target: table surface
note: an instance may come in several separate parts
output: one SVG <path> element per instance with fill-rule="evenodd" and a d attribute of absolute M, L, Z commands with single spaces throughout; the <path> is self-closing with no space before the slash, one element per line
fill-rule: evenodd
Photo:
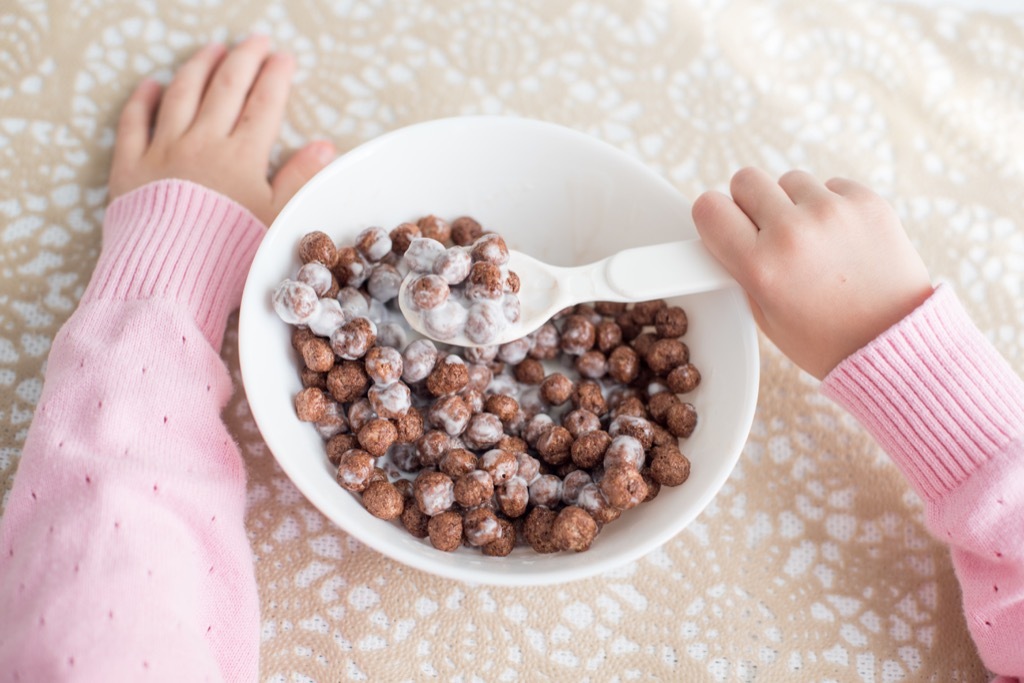
<path fill-rule="evenodd" d="M 343 150 L 402 125 L 444 116 L 486 113 L 534 117 L 565 124 L 608 141 L 650 165 L 688 196 L 719 187 L 742 165 L 757 164 L 776 174 L 797 166 L 824 177 L 841 174 L 870 184 L 894 204 L 935 277 L 954 284 L 977 322 L 1018 370 L 1024 370 L 1024 135 L 1024 14 L 851 1 L 659 0 L 481 0 L 393 3 L 353 1 L 23 2 L 0 13 L 0 491 L 9 491 L 39 392 L 51 339 L 77 303 L 97 257 L 114 121 L 129 91 L 144 74 L 165 77 L 201 43 L 263 31 L 297 55 L 299 67 L 280 150 L 283 155 L 314 135 L 330 137 Z M 263 681 L 444 679 L 449 680 L 986 680 L 959 609 L 959 591 L 945 548 L 930 538 L 922 522 L 922 506 L 884 455 L 857 424 L 820 396 L 816 385 L 762 339 L 763 376 L 755 424 L 739 464 L 719 495 L 694 523 L 664 547 L 618 572 L 543 590 L 460 585 L 396 564 L 347 537 L 310 506 L 282 473 L 255 428 L 239 389 L 224 414 L 242 448 L 249 474 L 249 525 L 263 609 L 261 675 Z M 232 321 L 223 355 L 238 382 L 236 322 Z"/>

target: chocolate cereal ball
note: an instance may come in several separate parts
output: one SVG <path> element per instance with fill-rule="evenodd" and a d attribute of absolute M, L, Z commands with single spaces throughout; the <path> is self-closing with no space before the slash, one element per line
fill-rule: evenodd
<path fill-rule="evenodd" d="M 641 443 L 644 450 L 650 449 L 653 445 L 653 431 L 651 423 L 646 418 L 629 415 L 622 415 L 613 419 L 609 426 L 609 433 L 612 437 L 616 437 L 620 435 L 628 435 L 633 437 Z"/>
<path fill-rule="evenodd" d="M 479 459 L 479 468 L 485 470 L 490 474 L 495 485 L 502 485 L 517 474 L 518 464 L 516 457 L 510 452 L 500 449 L 495 448 L 487 451 Z"/>
<path fill-rule="evenodd" d="M 395 227 L 389 234 L 392 244 L 392 251 L 399 256 L 404 254 L 413 239 L 421 237 L 422 233 L 417 225 L 406 222 Z"/>
<path fill-rule="evenodd" d="M 670 446 L 665 446 L 654 449 L 650 466 L 652 478 L 660 484 L 667 486 L 679 486 L 688 479 L 690 471 L 690 460 L 677 449 Z"/>
<path fill-rule="evenodd" d="M 302 263 L 318 262 L 329 268 L 333 267 L 337 259 L 337 249 L 332 239 L 325 233 L 321 231 L 313 231 L 303 236 L 299 242 L 298 255 Z"/>
<path fill-rule="evenodd" d="M 380 227 L 375 226 L 364 229 L 357 235 L 355 245 L 356 249 L 370 262 L 378 262 L 390 253 L 392 249 L 392 245 L 390 237 L 387 231 Z"/>
<path fill-rule="evenodd" d="M 529 504 L 529 485 L 524 477 L 517 475 L 510 479 L 497 489 L 496 494 L 498 505 L 502 513 L 510 518 L 518 518 L 526 512 Z"/>
<path fill-rule="evenodd" d="M 670 371 L 665 379 L 670 391 L 677 393 L 687 393 L 693 390 L 699 385 L 701 378 L 699 371 L 694 365 L 689 363 L 679 366 Z"/>
<path fill-rule="evenodd" d="M 457 393 L 467 386 L 469 379 L 469 371 L 465 363 L 460 357 L 453 355 L 448 355 L 437 363 L 426 379 L 427 390 L 434 396 L 442 396 Z"/>
<path fill-rule="evenodd" d="M 587 550 L 598 533 L 598 526 L 594 519 L 584 510 L 578 506 L 572 505 L 564 508 L 560 511 L 552 524 L 551 531 L 552 540 L 559 550 L 579 552 Z"/>
<path fill-rule="evenodd" d="M 454 511 L 446 511 L 430 517 L 427 527 L 430 541 L 434 548 L 446 552 L 452 552 L 460 546 L 462 541 L 462 516 Z"/>
<path fill-rule="evenodd" d="M 664 423 L 668 409 L 672 406 L 681 403 L 680 399 L 672 391 L 663 391 L 652 395 L 648 401 L 648 410 L 652 419 L 658 422 Z"/>
<path fill-rule="evenodd" d="M 529 351 L 529 357 L 539 360 L 552 360 L 558 356 L 560 345 L 560 333 L 553 323 L 549 322 L 543 325 L 528 337 L 533 341 Z"/>
<path fill-rule="evenodd" d="M 417 538 L 426 538 L 428 535 L 428 525 L 431 518 L 423 513 L 416 504 L 414 500 L 410 499 L 404 502 L 404 508 L 400 516 L 402 524 L 410 534 Z"/>
<path fill-rule="evenodd" d="M 469 275 L 472 265 L 471 258 L 467 250 L 459 248 L 449 248 L 434 262 L 434 273 L 441 278 L 450 286 L 458 285 L 464 282 Z"/>
<path fill-rule="evenodd" d="M 591 349 L 578 356 L 574 364 L 577 372 L 583 377 L 590 379 L 599 379 L 605 376 L 608 371 L 608 361 L 603 353 L 595 349 Z"/>
<path fill-rule="evenodd" d="M 421 218 L 417 221 L 417 225 L 424 237 L 436 240 L 442 243 L 447 242 L 451 236 L 451 227 L 449 223 L 443 219 L 432 214 Z"/>
<path fill-rule="evenodd" d="M 646 454 L 643 447 L 639 441 L 631 436 L 622 434 L 613 438 L 611 443 L 606 450 L 603 465 L 606 470 L 616 465 L 625 464 L 637 470 L 641 469 L 645 462 Z"/>
<path fill-rule="evenodd" d="M 522 384 L 533 385 L 540 384 L 545 378 L 545 371 L 542 363 L 538 360 L 532 358 L 528 358 L 523 360 L 515 367 L 514 374 L 516 380 Z"/>
<path fill-rule="evenodd" d="M 418 451 L 413 443 L 396 443 L 389 451 L 388 455 L 393 465 L 403 472 L 415 472 L 421 469 Z M 411 496 L 411 487 L 408 493 Z"/>
<path fill-rule="evenodd" d="M 295 397 L 294 403 L 298 419 L 307 422 L 319 422 L 325 417 L 330 400 L 322 390 L 314 387 L 303 388 Z"/>
<path fill-rule="evenodd" d="M 468 246 L 473 244 L 477 239 L 483 235 L 483 229 L 480 223 L 474 219 L 468 216 L 462 216 L 454 220 L 451 224 L 451 238 L 454 244 L 461 246 Z"/>
<path fill-rule="evenodd" d="M 686 333 L 688 326 L 687 316 L 685 312 L 682 308 L 675 306 L 660 309 L 655 313 L 654 320 L 655 329 L 658 336 L 665 338 L 676 338 L 682 336 Z"/>
<path fill-rule="evenodd" d="M 326 373 L 313 371 L 307 367 L 303 367 L 300 371 L 300 379 L 301 383 L 304 388 L 315 387 L 323 390 L 327 390 Z"/>
<path fill-rule="evenodd" d="M 496 445 L 504 433 L 502 422 L 496 415 L 482 412 L 471 417 L 468 425 L 462 436 L 464 441 L 468 447 L 479 450 L 484 449 L 489 449 Z"/>
<path fill-rule="evenodd" d="M 536 449 L 542 460 L 550 465 L 560 465 L 570 459 L 570 452 L 574 441 L 571 434 L 566 428 L 559 425 L 552 425 L 539 436 L 535 445 Z"/>
<path fill-rule="evenodd" d="M 341 455 L 336 476 L 337 483 L 347 490 L 355 492 L 361 492 L 367 487 L 374 473 L 375 465 L 375 460 L 369 453 L 360 449 L 352 449 Z"/>
<path fill-rule="evenodd" d="M 634 304 L 631 310 L 633 318 L 637 323 L 643 326 L 654 324 L 657 313 L 667 307 L 667 303 L 663 300 L 657 299 Z"/>
<path fill-rule="evenodd" d="M 541 506 L 555 509 L 561 502 L 563 491 L 563 481 L 559 476 L 552 474 L 544 474 L 537 477 L 529 486 L 529 502 L 534 506 Z"/>
<path fill-rule="evenodd" d="M 606 354 L 623 344 L 622 332 L 621 328 L 614 322 L 605 320 L 598 323 L 595 328 L 596 338 L 596 348 Z"/>
<path fill-rule="evenodd" d="M 450 285 L 439 275 L 431 273 L 422 275 L 413 280 L 407 291 L 413 305 L 420 310 L 431 310 L 438 309 L 448 301 L 450 296 Z"/>
<path fill-rule="evenodd" d="M 303 343 L 299 350 L 302 356 L 305 366 L 311 370 L 322 373 L 330 370 L 334 365 L 335 356 L 329 344 L 326 340 L 315 337 Z"/>
<path fill-rule="evenodd" d="M 502 532 L 502 528 L 497 517 L 493 511 L 485 507 L 479 507 L 466 511 L 463 515 L 462 524 L 464 537 L 470 545 L 478 547 L 488 544 L 499 539 Z"/>
<path fill-rule="evenodd" d="M 362 493 L 362 500 L 365 508 L 373 515 L 381 519 L 390 520 L 396 519 L 402 514 L 405 502 L 402 495 L 394 485 L 385 479 L 371 482 Z"/>
<path fill-rule="evenodd" d="M 596 430 L 585 434 L 573 442 L 569 453 L 573 464 L 586 469 L 591 469 L 604 460 L 604 455 L 611 443 L 611 437 L 606 431 Z"/>
<path fill-rule="evenodd" d="M 610 505 L 620 510 L 627 510 L 641 503 L 647 495 L 647 487 L 642 476 L 637 468 L 624 464 L 617 464 L 605 469 L 604 474 L 599 483 L 600 490 L 604 494 Z"/>
<path fill-rule="evenodd" d="M 665 415 L 665 426 L 671 434 L 677 437 L 684 438 L 689 437 L 693 432 L 696 426 L 698 417 L 695 409 L 692 404 L 680 402 L 668 408 Z"/>
<path fill-rule="evenodd" d="M 452 448 L 445 452 L 439 463 L 439 468 L 441 471 L 454 479 L 458 478 L 477 469 L 478 459 L 474 453 L 464 448 Z"/>
<path fill-rule="evenodd" d="M 562 426 L 566 428 L 574 439 L 578 439 L 584 434 L 597 430 L 601 428 L 601 422 L 597 415 L 586 410 L 578 409 L 567 412 L 562 418 Z"/>
<path fill-rule="evenodd" d="M 560 331 L 560 347 L 563 352 L 572 355 L 579 355 L 589 350 L 594 346 L 596 339 L 596 329 L 593 323 L 583 315 L 572 314 L 566 317 Z"/>
<path fill-rule="evenodd" d="M 327 374 L 326 381 L 327 387 L 334 399 L 340 402 L 346 403 L 354 401 L 364 396 L 370 384 L 370 379 L 365 371 L 363 362 L 343 360 L 332 368 Z"/>
<path fill-rule="evenodd" d="M 419 339 L 409 344 L 403 351 L 403 372 L 402 379 L 411 384 L 426 379 L 436 365 L 439 355 L 438 351 L 434 343 L 428 339 Z"/>
<path fill-rule="evenodd" d="M 325 446 L 328 459 L 331 464 L 337 467 L 344 453 L 354 448 L 358 448 L 358 442 L 354 434 L 338 434 L 328 439 Z"/>
<path fill-rule="evenodd" d="M 642 357 L 645 357 L 651 347 L 658 339 L 657 335 L 652 332 L 641 332 L 630 342 L 630 346 Z"/>
<path fill-rule="evenodd" d="M 461 396 L 455 394 L 440 397 L 433 402 L 428 410 L 427 418 L 431 426 L 442 430 L 450 436 L 457 436 L 463 433 L 472 417 L 472 413 L 469 407 Z"/>
<path fill-rule="evenodd" d="M 492 394 L 485 399 L 484 409 L 488 412 L 495 415 L 501 420 L 503 424 L 507 424 L 514 420 L 519 412 L 519 405 L 515 398 L 501 394 Z"/>
<path fill-rule="evenodd" d="M 404 414 L 396 418 L 394 422 L 397 430 L 396 443 L 413 443 L 423 435 L 424 431 L 424 422 L 422 414 L 416 407 L 410 407 Z"/>
<path fill-rule="evenodd" d="M 608 357 L 608 374 L 615 380 L 624 384 L 629 384 L 639 376 L 641 364 L 640 356 L 634 349 L 629 346 L 623 345 L 614 349 Z"/>
<path fill-rule="evenodd" d="M 448 510 L 454 504 L 454 483 L 450 477 L 442 472 L 427 470 L 420 473 L 414 481 L 413 490 L 416 503 L 422 512 L 430 516 L 434 516 Z"/>
<path fill-rule="evenodd" d="M 543 400 L 550 405 L 560 405 L 569 400 L 575 387 L 573 382 L 568 377 L 561 373 L 554 373 L 547 376 L 540 385 L 540 395 Z"/>
<path fill-rule="evenodd" d="M 673 369 L 681 365 L 688 363 L 689 359 L 688 347 L 677 339 L 667 338 L 657 340 L 651 344 L 644 357 L 651 370 L 658 375 L 662 376 L 667 374 Z"/>
<path fill-rule="evenodd" d="M 571 397 L 573 408 L 587 410 L 599 416 L 604 415 L 607 411 L 607 405 L 602 392 L 600 385 L 592 380 L 585 380 L 578 383 Z"/>
<path fill-rule="evenodd" d="M 360 359 L 376 343 L 376 325 L 367 317 L 357 317 L 350 320 L 335 330 L 331 337 L 331 346 L 334 352 L 343 359 L 352 360 Z"/>
<path fill-rule="evenodd" d="M 553 553 L 559 549 L 553 538 L 552 530 L 557 514 L 554 510 L 543 507 L 535 507 L 527 514 L 523 528 L 523 535 L 531 547 L 538 553 Z"/>
<path fill-rule="evenodd" d="M 488 473 L 482 470 L 476 469 L 458 477 L 455 482 L 453 491 L 455 500 L 458 504 L 466 508 L 475 507 L 482 504 L 490 499 L 494 491 L 493 481 Z"/>
<path fill-rule="evenodd" d="M 376 384 L 368 389 L 367 396 L 372 408 L 379 417 L 396 419 L 404 415 L 411 407 L 411 393 L 408 386 L 399 381 L 389 384 Z"/>
<path fill-rule="evenodd" d="M 483 546 L 481 550 L 484 555 L 503 557 L 509 555 L 514 549 L 516 545 L 516 530 L 514 525 L 510 521 L 498 518 L 500 533 L 498 538 Z"/>
<path fill-rule="evenodd" d="M 360 252 L 353 247 L 343 247 L 338 249 L 336 262 L 331 269 L 341 287 L 349 286 L 355 288 L 362 286 L 371 274 L 371 265 Z"/>
<path fill-rule="evenodd" d="M 601 525 L 615 521 L 621 514 L 621 510 L 611 505 L 597 483 L 585 484 L 580 490 L 577 499 L 577 504 L 585 510 Z"/>
<path fill-rule="evenodd" d="M 451 440 L 447 433 L 442 430 L 431 430 L 426 432 L 415 442 L 419 456 L 421 467 L 432 467 L 437 465 L 442 457 L 451 447 Z"/>
<path fill-rule="evenodd" d="M 499 266 L 506 264 L 509 258 L 509 252 L 506 244 L 504 240 L 500 235 L 493 233 L 481 235 L 474 243 L 471 248 L 471 255 L 474 262 L 481 262 L 490 263 Z"/>
<path fill-rule="evenodd" d="M 500 298 L 504 292 L 504 280 L 500 267 L 492 263 L 482 262 L 474 262 L 470 270 L 464 293 L 469 300 L 494 300 Z"/>
<path fill-rule="evenodd" d="M 604 316 L 609 316 L 613 317 L 626 311 L 628 307 L 628 304 L 624 302 L 619 302 L 599 301 L 594 303 L 594 309 L 597 314 Z"/>
<path fill-rule="evenodd" d="M 390 420 L 383 418 L 374 418 L 365 423 L 358 431 L 357 436 L 360 446 L 371 455 L 375 457 L 382 457 L 397 439 L 397 428 Z"/>

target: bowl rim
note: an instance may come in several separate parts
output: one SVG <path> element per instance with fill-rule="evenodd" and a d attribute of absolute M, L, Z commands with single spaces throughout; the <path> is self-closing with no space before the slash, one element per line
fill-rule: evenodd
<path fill-rule="evenodd" d="M 334 519 L 311 485 L 312 475 L 273 448 L 263 426 L 271 422 L 260 401 L 253 401 L 246 395 L 248 407 L 261 437 L 282 470 L 310 504 L 340 529 L 374 550 L 408 567 L 446 578 L 472 584 L 513 587 L 552 585 L 583 579 L 620 568 L 659 548 L 681 532 L 704 510 L 718 493 L 735 468 L 752 427 L 760 386 L 760 363 L 757 329 L 745 297 L 739 294 L 744 312 L 742 345 L 746 355 L 743 360 L 752 371 L 752 387 L 743 401 L 733 405 L 739 427 L 728 439 L 728 452 L 722 454 L 724 462 L 709 485 L 696 495 L 696 503 L 680 514 L 678 523 L 656 529 L 623 552 L 576 565 L 548 568 L 542 573 L 490 572 L 486 566 L 452 563 L 448 553 L 441 553 L 436 563 L 374 535 L 369 526 L 343 525 Z M 379 149 L 407 136 L 465 127 L 511 127 L 562 136 L 601 154 L 612 156 L 617 164 L 623 165 L 690 204 L 672 184 L 651 168 L 612 144 L 577 130 L 551 122 L 517 116 L 467 115 L 428 120 L 395 129 L 358 145 L 334 160 L 307 182 L 284 206 L 269 228 L 254 256 L 253 265 L 258 262 L 272 240 L 265 239 L 280 225 L 284 224 L 296 206 L 342 168 L 356 164 Z M 238 349 L 243 391 L 247 391 L 258 371 L 260 359 L 246 342 L 257 328 L 257 311 L 267 295 L 265 291 L 257 291 L 255 268 L 250 267 L 241 298 L 238 331 Z"/>

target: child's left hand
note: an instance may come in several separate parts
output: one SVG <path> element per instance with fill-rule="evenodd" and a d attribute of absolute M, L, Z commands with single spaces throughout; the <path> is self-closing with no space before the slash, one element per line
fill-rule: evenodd
<path fill-rule="evenodd" d="M 124 107 L 119 122 L 109 182 L 111 200 L 152 181 L 175 177 L 195 182 L 232 198 L 250 211 L 267 226 L 292 195 L 335 156 L 334 146 L 328 141 L 314 141 L 296 152 L 270 180 L 267 176 L 271 149 L 279 132 L 295 62 L 288 53 L 271 53 L 267 36 L 252 36 L 230 51 L 215 43 L 202 48 L 180 68 L 165 90 L 151 78 L 142 81 Z"/>

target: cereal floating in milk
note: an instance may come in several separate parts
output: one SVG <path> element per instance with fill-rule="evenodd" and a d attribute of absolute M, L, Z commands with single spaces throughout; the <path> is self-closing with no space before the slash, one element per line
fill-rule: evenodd
<path fill-rule="evenodd" d="M 291 339 L 303 388 L 294 397 L 295 414 L 319 432 L 340 487 L 359 497 L 369 514 L 399 525 L 442 552 L 473 548 L 486 555 L 502 558 L 524 544 L 529 552 L 585 552 L 604 527 L 632 508 L 650 502 L 663 486 L 679 486 L 689 478 L 690 462 L 679 447 L 699 426 L 695 400 L 702 378 L 683 339 L 689 324 L 685 310 L 659 300 L 632 305 L 604 302 L 570 307 L 528 336 L 498 346 L 491 341 L 519 317 L 519 277 L 508 269 L 509 253 L 505 240 L 466 215 L 451 221 L 431 215 L 387 229 L 367 226 L 350 244 L 336 245 L 326 233 L 314 230 L 299 240 L 299 270 L 275 289 L 270 299 L 277 316 L 294 328 Z M 477 345 L 463 349 L 422 337 L 409 328 L 396 301 L 405 277 L 411 278 L 408 293 L 428 332 L 438 340 L 464 334 Z"/>

